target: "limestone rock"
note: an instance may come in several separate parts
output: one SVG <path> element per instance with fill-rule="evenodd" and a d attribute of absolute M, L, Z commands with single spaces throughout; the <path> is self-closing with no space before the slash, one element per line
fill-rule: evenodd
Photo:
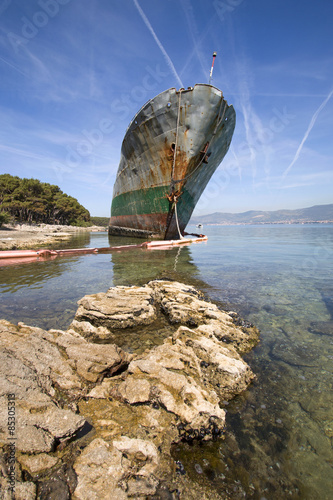
<path fill-rule="evenodd" d="M 71 411 L 59 408 L 53 399 L 56 393 L 56 388 L 66 389 L 71 395 L 82 387 L 78 377 L 73 371 L 67 362 L 61 355 L 56 346 L 48 341 L 47 332 L 22 325 L 17 327 L 7 322 L 0 321 L 0 443 L 4 445 L 7 441 L 7 421 L 8 405 L 7 394 L 15 394 L 15 401 L 16 415 L 19 415 L 19 423 L 15 430 L 17 441 L 17 449 L 26 453 L 38 453 L 52 451 L 56 443 L 73 435 L 84 425 L 85 419 Z M 68 375 L 68 380 L 64 379 Z"/>
<path fill-rule="evenodd" d="M 85 419 L 69 410 L 63 410 L 57 407 L 49 396 L 43 392 L 38 383 L 35 373 L 21 362 L 7 355 L 5 359 L 0 360 L 0 372 L 4 369 L 5 373 L 0 373 L 1 384 L 0 389 L 1 396 L 0 401 L 0 443 L 6 444 L 7 440 L 6 430 L 7 426 L 7 412 L 8 402 L 6 394 L 15 394 L 16 411 L 20 416 L 20 425 L 16 428 L 17 446 L 18 450 L 28 453 L 52 451 L 56 439 L 62 440 L 72 435 L 85 424 Z M 5 353 L 0 353 L 0 358 L 4 358 Z"/>
<path fill-rule="evenodd" d="M 113 344 L 94 344 L 90 343 L 78 333 L 72 329 L 65 332 L 57 331 L 58 335 L 55 341 L 57 344 L 65 349 L 69 362 L 80 376 L 89 381 L 94 382 L 101 381 L 106 375 L 109 376 L 126 367 L 131 359 L 131 355 L 127 353 L 117 346 Z"/>
<path fill-rule="evenodd" d="M 215 336 L 219 340 L 231 345 L 241 353 L 246 352 L 254 347 L 258 341 L 258 330 L 251 326 L 246 327 L 237 325 L 240 321 L 236 313 L 229 313 L 222 311 L 214 304 L 203 299 L 203 294 L 191 286 L 185 285 L 181 283 L 160 280 L 156 280 L 148 284 L 154 291 L 154 295 L 155 303 L 159 303 L 162 311 L 167 317 L 171 324 L 179 324 L 193 327 L 206 326 Z"/>
<path fill-rule="evenodd" d="M 49 455 L 45 453 L 34 455 L 22 455 L 18 458 L 20 463 L 23 468 L 27 469 L 30 474 L 35 474 L 45 470 L 51 468 L 57 464 L 59 460 L 57 457 Z"/>
<path fill-rule="evenodd" d="M 221 399 L 228 399 L 245 390 L 254 377 L 254 375 L 249 366 L 244 361 L 232 346 L 225 346 L 208 330 L 209 336 L 204 335 L 207 331 L 206 327 L 199 327 L 195 330 L 191 330 L 187 328 L 180 327 L 173 337 L 177 344 L 180 342 L 193 351 L 193 357 L 197 356 L 197 365 L 200 364 L 200 372 L 197 374 L 204 379 L 208 380 L 218 394 Z"/>
<path fill-rule="evenodd" d="M 112 340 L 114 337 L 113 333 L 109 329 L 104 326 L 95 326 L 87 321 L 79 321 L 76 319 L 74 319 L 71 324 L 71 331 L 77 332 L 83 335 L 87 339 L 91 341 L 102 340 L 106 341 L 107 340 Z"/>
<path fill-rule="evenodd" d="M 84 297 L 78 302 L 79 306 L 73 322 L 70 328 L 80 333 L 85 336 L 94 338 L 101 334 L 103 338 L 107 338 L 107 329 L 110 333 L 110 337 L 112 337 L 112 329 L 126 328 L 141 325 L 146 325 L 152 323 L 156 318 L 156 313 L 153 304 L 153 290 L 145 285 L 144 287 L 122 287 L 110 288 L 107 293 L 100 293 Z M 86 322 L 91 323 L 87 331 L 85 324 Z"/>
<path fill-rule="evenodd" d="M 154 494 L 159 482 L 154 478 L 154 474 L 159 465 L 158 452 L 154 444 L 147 440 L 133 439 L 123 436 L 118 440 L 114 440 L 111 446 L 102 439 L 96 439 L 91 442 L 74 464 L 74 468 L 78 476 L 78 482 L 75 492 L 75 497 L 79 500 L 86 500 L 99 499 L 112 500 L 116 498 L 120 500 L 140 496 Z"/>
<path fill-rule="evenodd" d="M 130 363 L 125 381 L 119 384 L 116 383 L 111 391 L 111 395 L 125 402 L 132 404 L 139 403 L 156 404 L 173 415 L 172 421 L 178 420 L 178 426 L 181 431 L 179 435 L 183 437 L 185 430 L 188 435 L 200 437 L 206 440 L 211 438 L 215 435 L 222 432 L 225 422 L 225 412 L 219 406 L 219 399 L 211 384 L 203 384 L 200 380 L 200 364 L 198 359 L 186 346 L 165 341 L 162 346 L 158 346 L 145 355 L 137 357 Z M 186 363 L 192 363 L 195 367 L 191 374 L 186 374 Z"/>
<path fill-rule="evenodd" d="M 37 489 L 35 484 L 31 482 L 26 482 L 22 483 L 16 483 L 15 490 L 15 500 L 34 500 L 36 499 L 36 495 Z"/>
<path fill-rule="evenodd" d="M 80 343 L 67 347 L 66 352 L 70 360 L 73 360 L 77 373 L 89 381 L 96 382 L 103 379 L 104 375 L 111 375 L 127 365 L 131 357 L 121 349 L 115 345 L 107 345 L 84 343 Z"/>
<path fill-rule="evenodd" d="M 14 393 L 19 422 L 16 433 L 19 464 L 32 476 L 54 467 L 47 479 L 38 486 L 42 496 L 96 500 L 156 497 L 160 494 L 171 496 L 168 484 L 177 485 L 183 498 L 195 498 L 187 487 L 185 481 L 178 481 L 171 455 L 171 445 L 181 440 L 209 440 L 221 435 L 225 426 L 225 412 L 220 406 L 221 400 L 229 399 L 246 388 L 255 376 L 239 354 L 250 349 L 258 339 L 257 330 L 242 323 L 235 313 L 227 313 L 204 299 L 202 294 L 191 286 L 165 280 L 157 280 L 140 287 L 114 287 L 103 293 L 83 297 L 69 331 L 52 330 L 48 332 L 22 324 L 15 326 L 0 320 L 0 445 L 5 446 L 7 439 L 7 393 Z M 71 466 L 65 463 L 58 467 L 58 459 L 65 460 L 60 448 L 83 427 L 87 419 L 93 424 L 96 438 L 81 452 L 73 465 L 77 475 L 70 487 L 65 474 L 58 474 L 59 470 Z M 133 348 L 133 330 L 136 336 L 135 345 L 153 339 L 155 347 L 145 351 Z M 135 354 L 129 354 L 109 341 L 122 337 Z M 29 483 L 18 483 L 28 499 L 36 497 Z M 166 478 L 172 478 L 167 485 Z"/>
<path fill-rule="evenodd" d="M 138 403 L 143 403 L 151 401 L 150 394 L 151 386 L 149 382 L 145 379 L 134 379 L 128 378 L 118 386 L 118 391 L 123 400 L 131 404 Z"/>
<path fill-rule="evenodd" d="M 136 328 L 151 324 L 162 314 L 166 317 L 170 325 L 184 325 L 192 328 L 206 326 L 217 339 L 242 353 L 251 349 L 258 342 L 258 331 L 252 327 L 245 327 L 235 313 L 228 313 L 219 309 L 216 305 L 203 299 L 203 294 L 191 286 L 181 283 L 164 280 L 155 280 L 141 287 L 117 287 L 111 288 L 105 293 L 84 296 L 78 303 L 79 307 L 70 328 L 91 341 L 111 340 L 115 338 L 114 329 Z"/>
<path fill-rule="evenodd" d="M 6 349 L 6 352 L 11 353 L 27 367 L 32 367 L 44 389 L 52 396 L 54 395 L 54 386 L 58 387 L 63 390 L 70 391 L 75 394 L 82 387 L 79 378 L 61 354 L 57 346 L 53 344 L 54 338 L 50 333 L 38 328 L 28 326 L 21 323 L 17 326 L 0 319 L 0 344 L 2 349 Z"/>

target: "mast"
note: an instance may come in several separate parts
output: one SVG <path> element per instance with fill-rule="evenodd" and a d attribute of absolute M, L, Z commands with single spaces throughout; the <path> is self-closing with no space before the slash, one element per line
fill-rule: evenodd
<path fill-rule="evenodd" d="M 212 64 L 210 72 L 209 80 L 209 84 L 211 84 L 212 78 L 213 70 L 215 59 L 217 55 L 217 53 L 215 52 L 213 52 L 213 57 Z"/>

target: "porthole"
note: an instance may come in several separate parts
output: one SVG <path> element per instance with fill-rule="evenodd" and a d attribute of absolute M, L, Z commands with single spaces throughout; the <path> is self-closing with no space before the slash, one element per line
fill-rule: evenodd
<path fill-rule="evenodd" d="M 171 106 L 171 102 L 168 102 L 167 105 L 168 108 L 172 107 Z"/>

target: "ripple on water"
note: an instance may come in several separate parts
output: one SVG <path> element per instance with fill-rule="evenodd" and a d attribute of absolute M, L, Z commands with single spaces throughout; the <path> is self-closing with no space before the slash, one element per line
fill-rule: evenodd
<path fill-rule="evenodd" d="M 206 244 L 161 251 L 134 250 L 115 254 L 103 254 L 57 259 L 51 262 L 30 264 L 0 270 L 2 293 L 0 307 L 0 316 L 14 322 L 21 321 L 45 328 L 67 328 L 77 308 L 76 303 L 83 295 L 106 291 L 110 286 L 140 284 L 160 276 L 167 276 L 199 286 L 213 299 L 222 302 L 261 329 L 260 345 L 245 357 L 258 377 L 249 390 L 225 406 L 227 410 L 227 431 L 224 439 L 209 443 L 181 443 L 174 446 L 173 451 L 180 473 L 207 487 L 208 495 L 213 487 L 222 497 L 278 500 L 282 498 L 330 500 L 333 487 L 332 463 L 333 415 L 332 365 L 333 351 L 333 226 L 309 227 L 230 226 L 206 228 L 209 239 Z M 105 246 L 125 243 L 90 234 L 91 240 L 73 246 Z M 149 348 L 151 331 L 145 340 Z"/>

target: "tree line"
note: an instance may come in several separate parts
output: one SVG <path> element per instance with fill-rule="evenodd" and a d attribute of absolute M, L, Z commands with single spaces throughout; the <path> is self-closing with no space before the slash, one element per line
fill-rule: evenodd
<path fill-rule="evenodd" d="M 36 179 L 21 178 L 7 174 L 2 174 L 0 177 L 0 224 L 9 222 L 11 220 L 15 222 L 26 223 L 39 223 L 69 225 L 86 226 L 90 225 L 90 212 L 85 208 L 74 198 L 62 192 L 58 186 L 41 182 Z"/>

